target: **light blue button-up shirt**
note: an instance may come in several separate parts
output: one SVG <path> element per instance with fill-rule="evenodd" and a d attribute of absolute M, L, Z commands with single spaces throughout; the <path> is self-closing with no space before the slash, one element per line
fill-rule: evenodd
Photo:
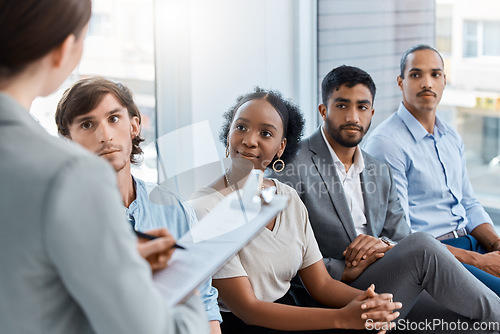
<path fill-rule="evenodd" d="M 161 228 L 167 228 L 171 234 L 176 240 L 189 231 L 190 227 L 197 223 L 196 215 L 190 205 L 182 201 L 179 197 L 162 187 L 151 183 L 146 183 L 140 179 L 134 178 L 136 193 L 136 199 L 125 210 L 130 223 L 137 230 L 144 231 Z M 216 289 L 211 286 L 211 278 L 199 288 L 200 293 L 203 300 L 209 321 L 222 321 L 217 301 L 218 293 Z"/>
<path fill-rule="evenodd" d="M 468 176 L 466 167 L 464 144 L 459 134 L 436 116 L 436 120 L 433 134 L 427 132 L 420 122 L 402 104 L 396 112 L 374 129 L 364 145 L 364 151 L 388 163 L 393 168 L 393 175 L 401 202 L 411 226 L 412 231 L 422 231 L 430 233 L 435 237 L 465 227 L 469 232 L 479 225 L 485 223 L 492 223 L 491 219 L 474 195 Z"/>

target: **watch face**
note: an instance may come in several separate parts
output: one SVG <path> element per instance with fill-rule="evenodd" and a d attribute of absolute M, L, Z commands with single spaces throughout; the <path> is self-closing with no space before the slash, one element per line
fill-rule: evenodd
<path fill-rule="evenodd" d="M 390 246 L 394 245 L 397 243 L 388 238 L 384 236 L 382 237 L 378 238 L 383 242 Z"/>

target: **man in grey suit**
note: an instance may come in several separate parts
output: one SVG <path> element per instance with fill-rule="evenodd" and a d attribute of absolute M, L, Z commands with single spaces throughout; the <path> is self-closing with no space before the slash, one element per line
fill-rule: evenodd
<path fill-rule="evenodd" d="M 390 292 L 403 303 L 402 318 L 406 316 L 420 293 L 425 290 L 442 304 L 455 312 L 473 319 L 483 319 L 480 313 L 472 314 L 465 303 L 492 304 L 497 303 L 499 299 L 460 266 L 453 256 L 448 256 L 446 250 L 429 235 L 421 233 L 411 234 L 388 165 L 361 151 L 358 145 L 369 128 L 374 110 L 372 106 L 376 90 L 375 85 L 368 73 L 356 67 L 340 66 L 326 75 L 322 83 L 323 102 L 318 108 L 324 122 L 311 136 L 302 141 L 300 149 L 295 159 L 280 172 L 274 172 L 277 178 L 296 189 L 308 209 L 310 221 L 328 269 L 332 276 L 358 288 L 365 288 L 374 282 L 379 291 Z M 467 280 L 471 290 L 463 294 L 455 294 L 445 291 L 442 286 L 456 286 Z"/>

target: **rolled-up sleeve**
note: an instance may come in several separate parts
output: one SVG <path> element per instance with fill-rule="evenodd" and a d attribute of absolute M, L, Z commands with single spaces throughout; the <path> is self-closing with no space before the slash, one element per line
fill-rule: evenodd
<path fill-rule="evenodd" d="M 494 225 L 490 217 L 486 212 L 483 207 L 478 200 L 475 195 L 469 179 L 466 165 L 465 152 L 465 148 L 463 143 L 460 139 L 460 153 L 462 172 L 462 200 L 461 202 L 464 207 L 466 211 L 466 215 L 468 220 L 466 228 L 469 233 L 473 230 L 478 226 L 484 223 L 488 223 Z"/>
<path fill-rule="evenodd" d="M 217 300 L 218 296 L 218 292 L 216 288 L 211 285 L 212 280 L 211 279 L 207 281 L 200 287 L 201 295 L 205 308 L 207 315 L 209 321 L 217 321 L 222 322 L 222 318 L 220 312 Z"/>

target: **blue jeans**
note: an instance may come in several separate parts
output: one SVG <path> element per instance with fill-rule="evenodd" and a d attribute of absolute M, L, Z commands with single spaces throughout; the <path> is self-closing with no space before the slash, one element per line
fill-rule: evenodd
<path fill-rule="evenodd" d="M 442 241 L 442 243 L 458 248 L 476 252 L 483 254 L 487 253 L 487 251 L 473 236 L 467 235 L 459 238 L 451 239 Z M 500 296 L 500 278 L 490 274 L 478 268 L 468 264 L 463 264 L 466 269 L 487 286 L 499 296 Z"/>

